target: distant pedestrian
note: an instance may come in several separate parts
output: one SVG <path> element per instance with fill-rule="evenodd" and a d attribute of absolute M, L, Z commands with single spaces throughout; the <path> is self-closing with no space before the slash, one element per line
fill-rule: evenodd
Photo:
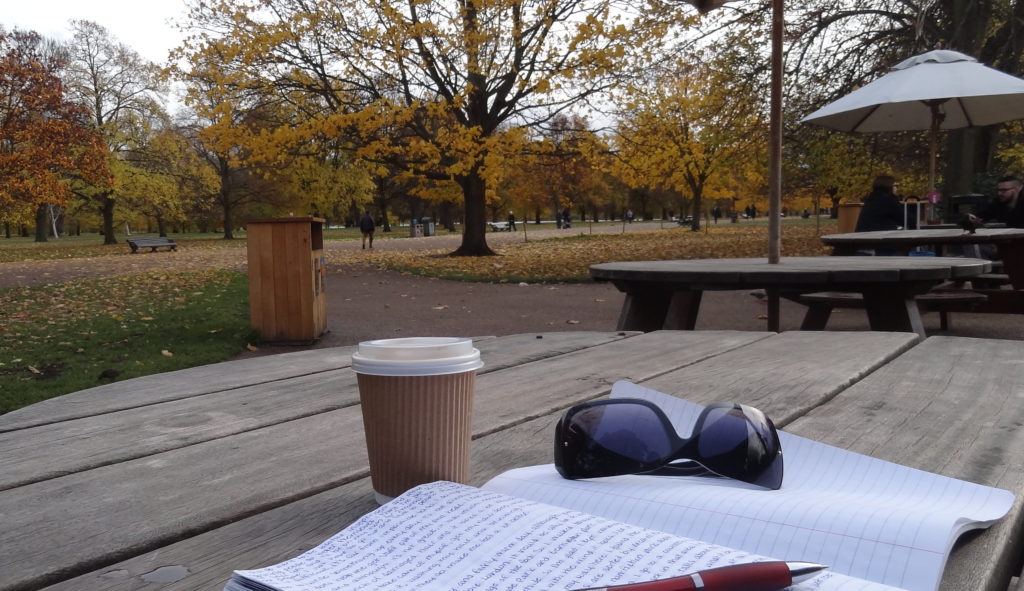
<path fill-rule="evenodd" d="M 712 208 L 711 213 L 713 219 L 715 224 L 717 224 L 719 219 L 722 214 L 720 207 L 716 205 Z"/>
<path fill-rule="evenodd" d="M 562 223 L 561 227 L 564 229 L 568 229 L 571 228 L 571 214 L 569 208 L 565 208 L 562 212 Z"/>
<path fill-rule="evenodd" d="M 507 219 L 508 227 L 509 231 L 516 231 L 516 218 L 513 211 L 509 211 Z"/>
<path fill-rule="evenodd" d="M 375 223 L 369 212 L 365 212 L 360 220 L 359 226 L 362 233 L 362 248 L 367 249 L 367 240 L 369 240 L 369 246 L 371 250 L 373 247 L 373 240 L 375 228 Z"/>
<path fill-rule="evenodd" d="M 626 213 L 626 218 L 629 224 L 633 222 L 634 214 L 632 210 L 628 209 Z"/>

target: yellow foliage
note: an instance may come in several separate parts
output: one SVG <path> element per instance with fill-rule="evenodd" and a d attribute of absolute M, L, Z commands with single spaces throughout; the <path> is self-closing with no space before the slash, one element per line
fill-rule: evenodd
<path fill-rule="evenodd" d="M 444 257 L 445 251 L 380 251 L 369 254 L 330 252 L 332 262 L 359 260 L 387 269 L 408 271 L 426 275 L 496 281 L 557 281 L 586 279 L 590 265 L 604 262 L 638 260 L 767 257 L 767 227 L 762 225 L 736 225 L 729 224 L 710 228 L 706 231 L 694 232 L 679 228 L 651 232 L 614 234 L 582 234 L 572 237 L 502 245 L 496 249 L 501 257 Z M 782 237 L 782 251 L 785 256 L 824 256 L 830 253 L 822 244 L 814 227 L 809 225 L 794 225 L 785 227 Z M 835 222 L 823 222 L 823 232 L 835 231 Z"/>

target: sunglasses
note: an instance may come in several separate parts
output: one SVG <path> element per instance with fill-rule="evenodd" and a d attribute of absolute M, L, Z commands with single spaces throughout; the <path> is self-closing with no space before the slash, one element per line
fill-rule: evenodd
<path fill-rule="evenodd" d="M 697 419 L 692 436 L 686 439 L 679 437 L 667 416 L 657 405 L 643 399 L 619 398 L 585 403 L 569 408 L 556 426 L 554 458 L 556 469 L 566 479 L 577 479 L 632 474 L 675 475 L 714 475 L 731 478 L 775 490 L 781 487 L 783 476 L 782 449 L 775 426 L 760 410 L 741 404 L 717 403 L 706 406 Z"/>

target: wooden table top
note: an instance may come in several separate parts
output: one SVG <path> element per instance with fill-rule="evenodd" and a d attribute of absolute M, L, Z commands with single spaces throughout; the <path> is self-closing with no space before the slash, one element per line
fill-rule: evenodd
<path fill-rule="evenodd" d="M 156 588 L 173 590 L 222 589 L 232 570 L 273 564 L 308 550 L 376 506 L 370 489 L 356 382 L 349 365 L 353 347 L 342 347 L 247 359 L 119 382 L 45 401 L 0 417 L 0 589 L 117 590 Z M 477 485 L 510 468 L 550 462 L 554 422 L 568 405 L 606 396 L 614 380 L 625 379 L 700 403 L 728 400 L 759 406 L 786 431 L 910 466 L 1013 491 L 1019 496 L 1009 515 L 985 532 L 964 537 L 949 560 L 942 589 L 1005 590 L 1021 552 L 1024 481 L 1024 406 L 1018 402 L 1024 393 L 1024 342 L 936 337 L 921 341 L 912 333 L 660 331 L 642 334 L 567 332 L 476 339 L 486 365 L 477 378 L 472 468 L 472 482 Z"/>
<path fill-rule="evenodd" d="M 978 228 L 974 234 L 959 228 L 950 229 L 928 229 L 857 232 L 825 235 L 820 238 L 824 244 L 832 246 L 850 245 L 865 246 L 913 246 L 931 244 L 967 244 L 988 243 L 1003 244 L 1024 241 L 1024 229 L 1012 228 Z"/>
<path fill-rule="evenodd" d="M 764 258 L 710 259 L 685 259 L 654 261 L 636 261 L 595 264 L 590 267 L 591 276 L 598 280 L 667 283 L 702 283 L 737 288 L 811 284 L 823 285 L 866 282 L 879 283 L 894 283 L 910 281 L 935 281 L 972 276 L 983 273 L 991 268 L 990 261 L 964 258 L 835 256 L 831 257 L 783 257 L 778 264 L 771 264 Z"/>

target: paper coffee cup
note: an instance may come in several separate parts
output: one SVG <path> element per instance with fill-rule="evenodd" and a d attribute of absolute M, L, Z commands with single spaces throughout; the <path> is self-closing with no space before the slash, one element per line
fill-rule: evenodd
<path fill-rule="evenodd" d="M 474 387 L 476 370 L 483 366 L 479 352 L 467 338 L 419 337 L 368 341 L 360 343 L 352 358 L 352 368 L 357 374 L 373 489 L 378 502 L 385 502 L 418 485 L 439 480 L 469 483 L 469 451 Z"/>

